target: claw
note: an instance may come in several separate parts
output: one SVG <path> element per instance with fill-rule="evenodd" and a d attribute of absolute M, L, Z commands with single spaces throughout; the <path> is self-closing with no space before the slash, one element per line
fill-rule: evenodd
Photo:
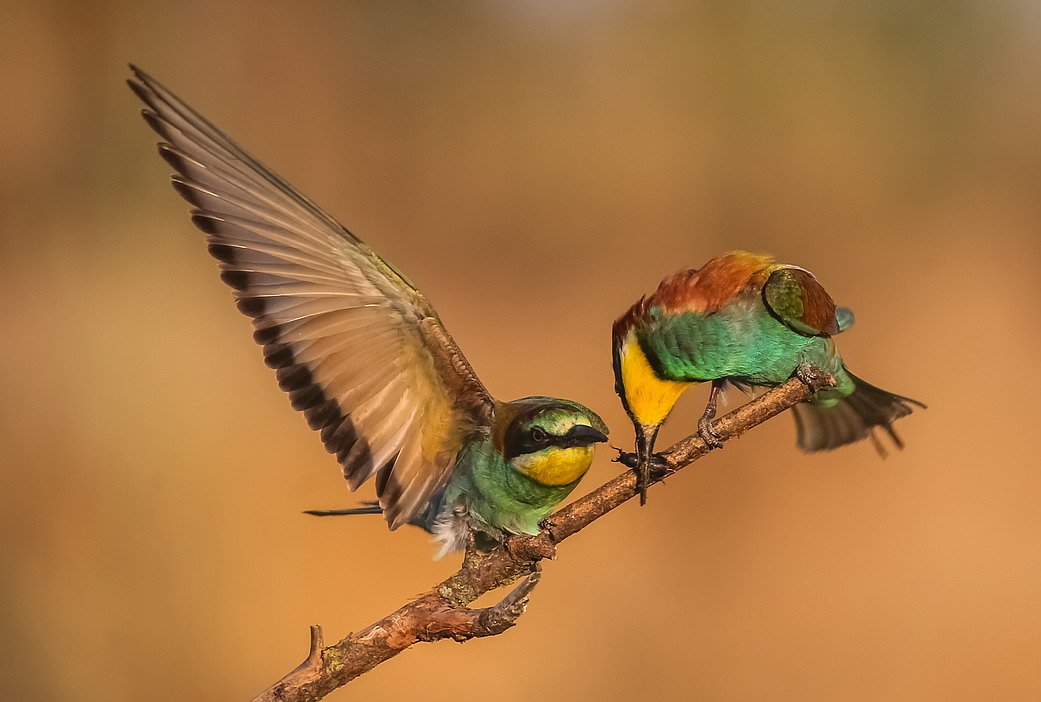
<path fill-rule="evenodd" d="M 723 445 L 722 437 L 713 429 L 711 419 L 707 417 L 701 417 L 698 423 L 698 433 L 701 439 L 711 448 L 721 448 Z"/>
<path fill-rule="evenodd" d="M 720 448 L 724 445 L 721 436 L 712 428 L 712 421 L 716 414 L 717 400 L 726 381 L 717 379 L 712 381 L 712 387 L 707 405 L 703 414 L 698 423 L 698 433 L 701 439 L 708 445 L 710 449 Z"/>
<path fill-rule="evenodd" d="M 801 363 L 796 367 L 794 375 L 802 382 L 810 387 L 814 387 L 820 382 L 822 374 L 820 370 L 813 365 L 808 363 Z"/>

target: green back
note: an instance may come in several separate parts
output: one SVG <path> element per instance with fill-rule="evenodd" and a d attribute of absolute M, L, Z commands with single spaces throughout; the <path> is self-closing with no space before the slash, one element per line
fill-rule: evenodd
<path fill-rule="evenodd" d="M 768 386 L 777 385 L 787 380 L 800 363 L 808 362 L 834 373 L 841 365 L 830 338 L 825 336 L 808 336 L 798 333 L 778 320 L 757 300 L 739 300 L 710 315 L 691 312 L 670 315 L 660 308 L 650 309 L 650 322 L 639 331 L 638 338 L 656 373 L 665 379 L 692 382 L 724 378 L 741 379 L 755 385 Z"/>

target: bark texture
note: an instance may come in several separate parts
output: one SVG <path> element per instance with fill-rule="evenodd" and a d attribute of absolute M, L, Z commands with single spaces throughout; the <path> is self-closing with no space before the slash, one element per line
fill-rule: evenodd
<path fill-rule="evenodd" d="M 526 607 L 529 595 L 541 576 L 540 560 L 555 557 L 556 546 L 636 495 L 636 475 L 629 470 L 550 516 L 537 536 L 512 536 L 489 553 L 468 544 L 460 570 L 426 593 L 357 633 L 351 633 L 337 643 L 325 647 L 320 626 L 312 626 L 310 651 L 304 662 L 255 698 L 254 702 L 314 702 L 415 644 L 445 639 L 459 641 L 501 634 L 513 626 Z M 724 443 L 809 398 L 814 392 L 835 382 L 829 375 L 803 365 L 793 379 L 715 421 L 711 426 Z M 662 452 L 652 469 L 652 484 L 692 463 L 714 449 L 694 433 Z M 484 593 L 520 581 L 518 585 L 497 605 L 476 609 L 467 606 Z M 633 468 L 636 462 L 634 454 L 621 453 L 615 460 Z"/>

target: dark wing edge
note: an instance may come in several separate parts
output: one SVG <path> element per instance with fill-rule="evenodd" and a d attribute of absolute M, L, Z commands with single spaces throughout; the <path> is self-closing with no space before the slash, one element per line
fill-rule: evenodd
<path fill-rule="evenodd" d="M 392 530 L 409 521 L 450 478 L 458 449 L 469 432 L 486 430 L 493 421 L 494 402 L 424 296 L 400 273 L 325 212 L 248 153 L 213 124 L 133 64 L 129 86 L 146 105 L 141 114 L 162 140 L 158 152 L 177 172 L 172 178 L 176 191 L 193 206 L 192 222 L 207 235 L 210 253 L 220 261 L 221 278 L 233 288 L 239 310 L 253 319 L 255 340 L 264 347 L 265 362 L 275 370 L 279 384 L 340 463 L 352 491 L 375 474 L 378 495 Z"/>

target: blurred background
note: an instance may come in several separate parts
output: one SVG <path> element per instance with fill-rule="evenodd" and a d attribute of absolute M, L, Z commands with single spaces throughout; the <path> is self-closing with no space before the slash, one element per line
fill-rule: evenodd
<path fill-rule="evenodd" d="M 608 339 L 612 319 L 666 274 L 735 248 L 766 251 L 810 269 L 859 322 L 839 343 L 851 369 L 877 385 L 926 401 L 931 407 L 899 423 L 908 448 L 880 461 L 868 442 L 820 456 L 797 453 L 791 419 L 776 419 L 653 490 L 648 508 L 627 505 L 559 549 L 518 628 L 494 639 L 418 646 L 330 696 L 330 700 L 922 700 L 1041 699 L 1041 480 L 1036 449 L 1041 290 L 1041 10 L 1030 0 L 677 3 L 571 0 L 256 5 L 249 2 L 0 2 L 0 289 L 4 298 L 0 359 L 0 684 L 8 700 L 246 700 L 280 677 L 306 656 L 308 624 L 321 623 L 330 642 L 371 623 L 455 570 L 457 557 L 435 562 L 427 535 L 406 528 L 390 535 L 380 519 L 316 520 L 300 510 L 348 506 L 372 493 L 348 494 L 336 464 L 281 394 L 166 176 L 125 80 L 131 60 L 157 76 L 409 274 L 430 298 L 490 390 L 502 399 L 542 393 L 574 398 L 602 412 L 619 446 L 630 446 L 631 429 L 613 392 Z M 660 446 L 693 430 L 707 392 L 685 396 Z M 619 472 L 603 450 L 580 493 Z"/>

